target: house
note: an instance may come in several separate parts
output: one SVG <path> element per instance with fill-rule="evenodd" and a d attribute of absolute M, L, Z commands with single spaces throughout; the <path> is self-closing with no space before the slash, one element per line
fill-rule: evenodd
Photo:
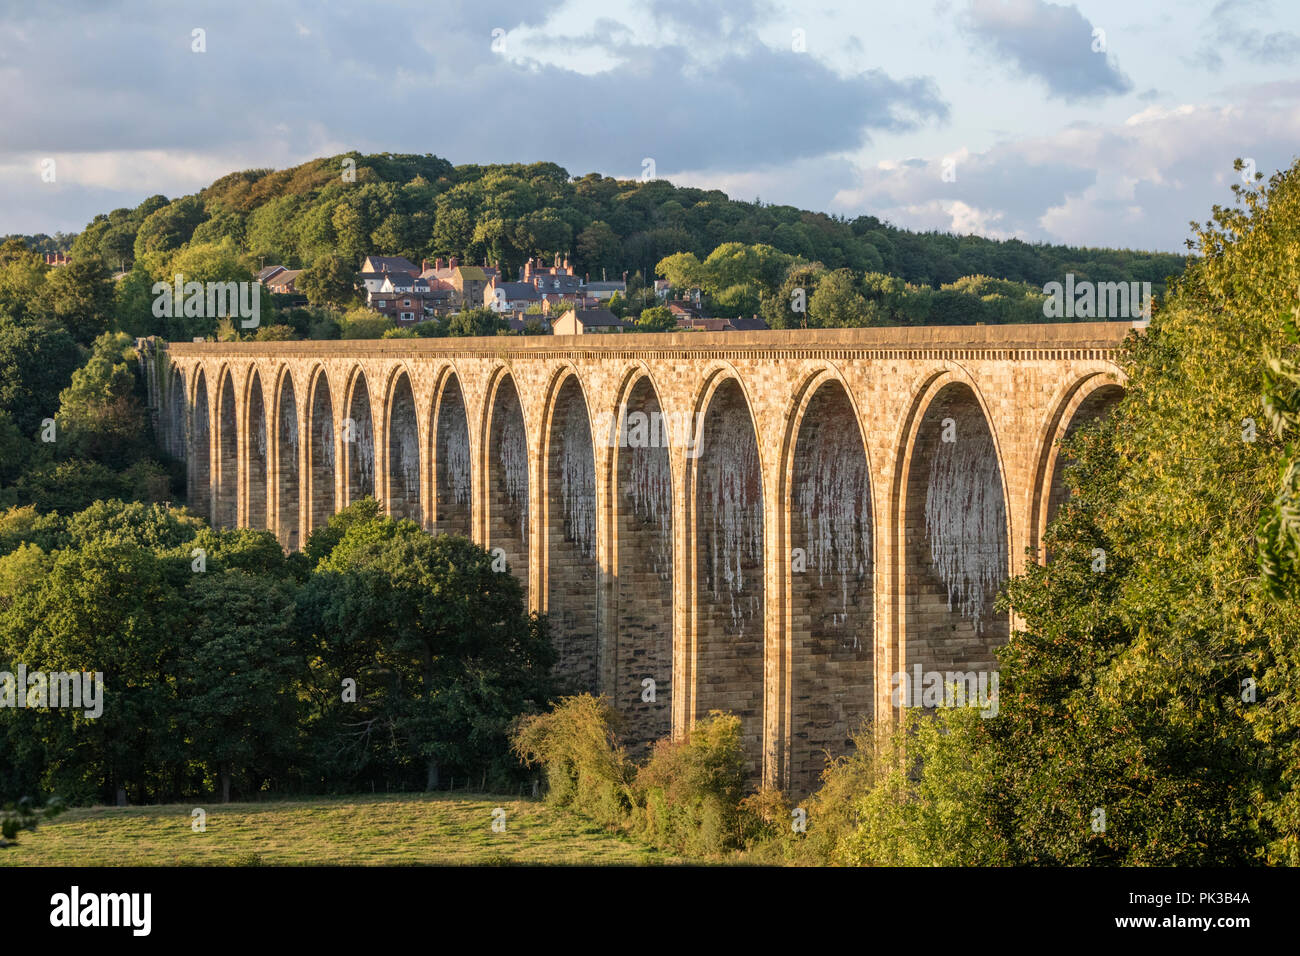
<path fill-rule="evenodd" d="M 553 266 L 544 266 L 539 258 L 530 257 L 520 271 L 519 281 L 531 284 L 539 293 L 575 295 L 582 287 L 581 280 L 575 275 L 567 257 L 562 260 L 557 253 Z"/>
<path fill-rule="evenodd" d="M 765 320 L 757 316 L 749 318 L 679 318 L 677 325 L 679 330 L 688 331 L 706 331 L 710 332 L 733 331 L 754 331 L 767 330 L 769 326 Z"/>
<path fill-rule="evenodd" d="M 658 279 L 654 281 L 653 287 L 656 298 L 661 301 L 667 297 L 670 291 L 671 287 L 669 280 L 665 279 Z"/>
<path fill-rule="evenodd" d="M 403 272 L 414 275 L 420 272 L 414 264 L 404 257 L 398 256 L 380 256 L 372 255 L 366 257 L 362 265 L 361 273 Z"/>
<path fill-rule="evenodd" d="M 430 290 L 429 280 L 417 279 L 413 274 L 406 272 L 390 272 L 384 274 L 384 279 L 380 282 L 379 287 L 375 294 L 388 294 L 410 292 L 425 292 Z"/>
<path fill-rule="evenodd" d="M 266 285 L 272 278 L 281 273 L 287 271 L 285 267 L 281 265 L 272 265 L 263 268 L 257 272 L 255 277 L 256 281 Z"/>
<path fill-rule="evenodd" d="M 490 280 L 484 290 L 483 306 L 503 312 L 525 312 L 529 307 L 541 304 L 541 296 L 532 284 L 520 282 L 504 282 L 494 278 Z"/>
<path fill-rule="evenodd" d="M 269 292 L 276 294 L 297 294 L 299 290 L 297 288 L 296 283 L 304 270 L 282 270 L 271 278 L 265 285 Z"/>
<path fill-rule="evenodd" d="M 623 322 L 607 309 L 576 309 L 563 312 L 552 321 L 553 334 L 558 335 L 605 334 L 622 332 L 624 326 Z"/>
<path fill-rule="evenodd" d="M 601 281 L 599 282 L 588 282 L 581 288 L 584 294 L 601 302 L 606 302 L 616 294 L 622 297 L 626 298 L 626 281 Z"/>
<path fill-rule="evenodd" d="M 67 266 L 70 262 L 69 256 L 62 252 L 46 253 L 44 259 L 46 266 L 59 267 Z"/>
<path fill-rule="evenodd" d="M 667 302 L 667 309 L 680 321 L 684 319 L 706 319 L 700 306 L 690 300 L 678 299 Z"/>
<path fill-rule="evenodd" d="M 452 291 L 448 289 L 434 289 L 425 292 L 378 293 L 372 298 L 371 307 L 381 314 L 391 317 L 397 325 L 410 325 L 425 321 L 448 311 L 451 307 Z"/>
<path fill-rule="evenodd" d="M 444 283 L 454 291 L 457 308 L 480 308 L 484 300 L 485 289 L 490 281 L 500 277 L 500 270 L 498 266 L 476 266 L 462 265 L 457 257 L 450 257 L 445 263 L 441 258 L 435 259 L 431 269 L 426 259 L 422 264 L 426 267 L 418 272 L 420 276 L 431 280 L 435 279 Z"/>

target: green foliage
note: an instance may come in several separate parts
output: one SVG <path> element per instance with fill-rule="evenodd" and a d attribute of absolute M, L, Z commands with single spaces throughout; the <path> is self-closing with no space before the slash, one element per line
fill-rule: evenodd
<path fill-rule="evenodd" d="M 632 763 L 619 743 L 621 719 L 606 698 L 583 694 L 559 700 L 550 712 L 520 718 L 512 733 L 512 747 L 527 765 L 544 768 L 550 802 L 575 809 L 607 827 L 624 829 L 662 848 L 698 857 L 718 856 L 773 832 L 784 806 L 779 796 L 767 793 L 745 798 L 746 770 L 738 717 L 715 711 L 696 724 L 685 741 L 658 740 L 644 767 Z"/>
<path fill-rule="evenodd" d="M 1265 189 L 1238 190 L 1239 208 L 1221 209 L 1195 234 L 1201 252 L 1145 332 L 1128 342 L 1126 397 L 1101 425 L 1082 430 L 1070 444 L 1072 497 L 1047 535 L 1048 566 L 1033 565 L 1009 586 L 1009 600 L 1027 625 L 1003 652 L 1002 712 L 992 736 L 999 792 L 1015 813 L 1000 823 L 1021 862 L 1163 865 L 1261 862 L 1300 863 L 1300 717 L 1295 688 L 1300 607 L 1292 593 L 1277 598 L 1261 575 L 1253 530 L 1265 523 L 1286 454 L 1281 439 L 1264 430 L 1253 433 L 1265 356 L 1291 354 L 1286 319 L 1300 278 L 1294 253 L 1300 242 L 1300 192 L 1295 168 L 1275 176 Z M 1093 835 L 1086 823 L 1096 807 L 1106 812 L 1105 835 Z M 1104 574 L 1091 570 L 1094 547 L 1108 555 Z"/>
<path fill-rule="evenodd" d="M 519 768 L 508 753 L 507 730 L 517 715 L 538 711 L 549 695 L 553 655 L 544 619 L 526 613 L 520 583 L 511 575 L 494 573 L 490 555 L 462 537 L 427 535 L 414 524 L 380 517 L 373 499 L 354 506 L 311 540 L 317 559 L 285 554 L 270 532 L 213 528 L 183 511 L 136 502 L 106 501 L 66 517 L 39 514 L 31 505 L 0 514 L 0 671 L 24 661 L 31 670 L 103 672 L 103 710 L 97 718 L 74 709 L 0 708 L 0 797 L 58 791 L 76 803 L 116 801 L 120 791 L 136 802 L 216 793 L 222 800 L 273 790 L 355 788 L 368 782 L 437 788 L 439 772 L 482 774 L 499 787 L 518 779 Z M 341 699 L 344 677 L 358 681 L 356 701 Z"/>
<path fill-rule="evenodd" d="M 655 306 L 642 310 L 636 322 L 634 331 L 655 332 L 674 331 L 678 328 L 676 318 L 668 308 L 660 306 Z"/>
<path fill-rule="evenodd" d="M 488 308 L 478 308 L 462 311 L 451 316 L 447 321 L 446 334 L 450 336 L 492 336 L 508 331 L 508 324 L 499 314 Z"/>
<path fill-rule="evenodd" d="M 512 733 L 512 748 L 528 766 L 541 766 L 545 773 L 548 800 L 559 806 L 571 806 L 607 826 L 621 825 L 627 818 L 635 797 L 631 785 L 636 772 L 617 741 L 621 721 L 607 698 L 583 694 L 562 699 L 550 712 L 521 717 Z"/>
<path fill-rule="evenodd" d="M 741 743 L 739 717 L 712 710 L 707 718 L 696 723 L 685 741 L 659 740 L 655 745 L 648 763 L 635 775 L 641 813 L 640 832 L 654 844 L 696 856 L 713 856 L 742 845 L 743 830 L 741 802 L 745 794 L 745 756 Z"/>
<path fill-rule="evenodd" d="M 34 801 L 29 797 L 23 797 L 16 802 L 0 807 L 0 850 L 18 845 L 17 835 L 21 831 L 35 831 L 40 821 L 52 819 L 64 811 L 67 807 L 59 797 L 51 797 L 44 806 L 38 808 Z"/>
<path fill-rule="evenodd" d="M 309 303 L 316 305 L 334 304 L 343 305 L 356 298 L 354 287 L 356 266 L 337 254 L 328 253 L 319 255 L 299 279 L 298 286 L 306 295 Z"/>
<path fill-rule="evenodd" d="M 82 363 L 82 356 L 71 336 L 64 330 L 48 324 L 18 323 L 0 315 L 0 411 L 7 411 L 21 433 L 30 439 L 37 440 L 42 420 L 55 417 L 59 406 L 59 394 L 68 383 L 72 372 Z"/>

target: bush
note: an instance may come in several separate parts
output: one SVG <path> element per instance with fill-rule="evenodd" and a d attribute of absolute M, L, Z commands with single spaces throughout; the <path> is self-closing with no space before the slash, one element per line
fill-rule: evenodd
<path fill-rule="evenodd" d="M 638 828 L 645 837 L 661 847 L 694 855 L 715 855 L 742 845 L 741 802 L 745 789 L 745 757 L 741 743 L 739 717 L 712 710 L 708 718 L 695 725 L 686 741 L 658 740 L 647 764 L 638 771 L 635 782 L 640 804 L 644 809 Z"/>
<path fill-rule="evenodd" d="M 657 741 L 647 765 L 637 768 L 618 744 L 619 716 L 606 698 L 584 694 L 560 700 L 550 713 L 521 717 L 512 736 L 513 748 L 527 764 L 545 768 L 548 802 L 573 808 L 601 824 L 634 833 L 665 850 L 695 856 L 716 856 L 775 833 L 788 814 L 782 795 L 766 791 L 745 801 L 746 763 L 741 741 L 739 717 L 715 711 L 696 725 L 686 741 Z"/>
<path fill-rule="evenodd" d="M 632 805 L 631 779 L 634 771 L 617 742 L 618 716 L 606 698 L 583 694 L 562 699 L 550 713 L 524 716 L 518 722 L 512 737 L 512 747 L 528 766 L 541 765 L 546 775 L 548 801 L 558 806 L 571 806 L 607 826 L 624 825 Z"/>

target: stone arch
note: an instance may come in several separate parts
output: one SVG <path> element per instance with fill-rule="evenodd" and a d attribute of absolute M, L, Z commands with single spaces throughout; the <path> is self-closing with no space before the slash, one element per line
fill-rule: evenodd
<path fill-rule="evenodd" d="M 269 448 L 263 390 L 260 375 L 255 367 L 249 373 L 246 387 L 244 406 L 246 417 L 244 432 L 246 437 L 241 459 L 246 477 L 246 527 L 261 531 L 268 527 L 268 494 Z"/>
<path fill-rule="evenodd" d="M 431 523 L 435 532 L 456 534 L 473 538 L 473 469 L 467 408 L 459 376 L 454 370 L 448 369 L 441 382 L 431 407 L 432 481 L 433 493 L 430 497 Z"/>
<path fill-rule="evenodd" d="M 281 375 L 277 392 L 275 419 L 276 505 L 276 524 L 277 538 L 286 550 L 295 550 L 301 547 L 300 530 L 302 492 L 299 469 L 300 453 L 299 428 L 297 401 L 291 373 L 286 367 Z"/>
<path fill-rule="evenodd" d="M 692 467 L 688 505 L 693 528 L 692 647 L 693 706 L 692 720 L 717 708 L 738 715 L 750 775 L 756 776 L 761 768 L 764 712 L 765 542 L 764 490 L 759 439 L 751 404 L 738 376 L 715 371 L 697 407 L 703 410 Z"/>
<path fill-rule="evenodd" d="M 328 378 L 323 368 L 317 367 L 309 380 L 308 392 L 309 398 L 307 423 L 308 434 L 305 488 L 307 492 L 307 535 L 323 527 L 335 511 L 337 450 L 334 428 L 333 400 Z"/>
<path fill-rule="evenodd" d="M 496 560 L 502 558 L 528 590 L 529 469 L 530 459 L 526 426 L 520 396 L 513 376 L 503 368 L 492 382 L 487 392 L 485 426 L 487 440 L 483 444 L 486 456 L 485 478 L 486 534 L 487 545 Z"/>
<path fill-rule="evenodd" d="M 780 498 L 788 521 L 789 570 L 786 615 L 789 716 L 789 784 L 800 792 L 811 792 L 824 768 L 826 753 L 836 756 L 851 748 L 850 735 L 874 712 L 875 676 L 875 525 L 870 462 L 860 414 L 845 383 L 833 370 L 823 370 L 810 377 L 798 394 L 788 422 L 782 476 L 786 486 Z"/>
<path fill-rule="evenodd" d="M 192 406 L 191 443 L 190 467 L 188 471 L 188 499 L 195 512 L 212 523 L 211 447 L 210 407 L 206 379 L 203 369 L 199 366 L 194 377 L 194 398 Z"/>
<path fill-rule="evenodd" d="M 189 417 L 188 413 L 190 406 L 188 398 L 184 371 L 173 364 L 167 407 L 168 423 L 167 432 L 168 440 L 167 449 L 173 458 L 183 462 L 188 462 Z"/>
<path fill-rule="evenodd" d="M 353 372 L 347 389 L 346 412 L 340 432 L 340 445 L 343 455 L 344 507 L 367 497 L 378 497 L 375 481 L 375 439 L 369 389 L 364 371 L 358 366 Z"/>
<path fill-rule="evenodd" d="M 423 525 L 421 486 L 421 444 L 419 422 L 410 375 L 402 366 L 392 377 L 385 406 L 386 462 L 383 470 L 386 485 L 384 497 L 390 516 L 399 519 L 409 519 Z"/>
<path fill-rule="evenodd" d="M 578 373 L 567 365 L 553 377 L 546 404 L 547 411 L 542 430 L 544 471 L 541 501 L 543 509 L 545 604 L 552 640 L 557 652 L 556 672 L 576 691 L 595 692 L 598 688 L 598 636 L 601 620 L 599 567 L 597 560 L 597 521 L 595 452 L 589 408 Z"/>
<path fill-rule="evenodd" d="M 671 732 L 674 635 L 674 487 L 671 458 L 671 444 L 681 434 L 668 427 L 656 385 L 645 367 L 636 367 L 625 376 L 616 401 L 612 434 L 603 421 L 596 424 L 596 441 L 612 441 L 610 468 L 612 479 L 611 565 L 614 572 L 610 634 L 610 690 L 613 703 L 626 717 L 626 736 L 634 746 L 667 736 Z M 645 700 L 646 680 L 654 681 L 654 701 Z"/>
<path fill-rule="evenodd" d="M 984 398 L 966 372 L 953 366 L 928 378 L 910 409 L 896 479 L 899 483 L 898 550 L 901 565 L 894 570 L 901 594 L 900 659 L 907 677 L 902 704 L 928 703 L 923 695 L 925 674 L 940 673 L 939 693 L 950 682 L 946 674 L 996 671 L 995 651 L 1009 639 L 1010 615 L 994 611 L 994 599 L 1010 573 L 1012 536 L 1003 460 Z M 918 667 L 923 685 L 917 686 Z"/>
<path fill-rule="evenodd" d="M 238 514 L 238 499 L 239 447 L 237 425 L 238 421 L 233 376 L 230 366 L 223 366 L 220 372 L 217 399 L 217 470 L 214 493 L 213 526 L 229 528 L 236 525 Z"/>
<path fill-rule="evenodd" d="M 1095 372 L 1070 384 L 1052 405 L 1053 412 L 1041 435 L 1034 481 L 1030 491 L 1031 501 L 1028 529 L 1031 536 L 1030 545 L 1041 558 L 1042 539 L 1048 525 L 1069 495 L 1069 489 L 1064 478 L 1064 471 L 1073 462 L 1062 448 L 1062 442 L 1074 436 L 1076 432 L 1109 414 L 1123 397 L 1125 388 L 1114 379 L 1113 373 Z"/>

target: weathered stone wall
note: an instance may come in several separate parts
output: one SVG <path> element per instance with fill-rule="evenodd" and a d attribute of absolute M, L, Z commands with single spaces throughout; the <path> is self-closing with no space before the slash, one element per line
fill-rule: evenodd
<path fill-rule="evenodd" d="M 429 530 L 465 532 L 484 547 L 501 548 L 527 588 L 530 607 L 551 612 L 574 684 L 607 693 L 627 715 L 633 741 L 684 732 L 712 707 L 740 713 L 756 773 L 770 783 L 804 790 L 813 783 L 823 748 L 837 753 L 863 716 L 891 717 L 891 675 L 910 667 L 969 669 L 989 666 L 1011 623 L 986 604 L 998 579 L 1020 571 L 1062 495 L 1056 441 L 1079 421 L 1105 411 L 1123 385 L 1113 355 L 1131 326 L 1124 322 L 1049 325 L 590 336 L 169 345 L 166 381 L 150 388 L 173 405 L 157 414 L 162 442 L 187 454 L 191 507 L 221 523 L 267 527 L 296 548 L 339 507 L 363 494 L 376 494 L 389 513 L 415 518 Z M 671 421 L 669 446 L 632 447 L 606 425 L 622 406 Z M 655 701 L 641 700 L 645 678 L 656 681 Z"/>

